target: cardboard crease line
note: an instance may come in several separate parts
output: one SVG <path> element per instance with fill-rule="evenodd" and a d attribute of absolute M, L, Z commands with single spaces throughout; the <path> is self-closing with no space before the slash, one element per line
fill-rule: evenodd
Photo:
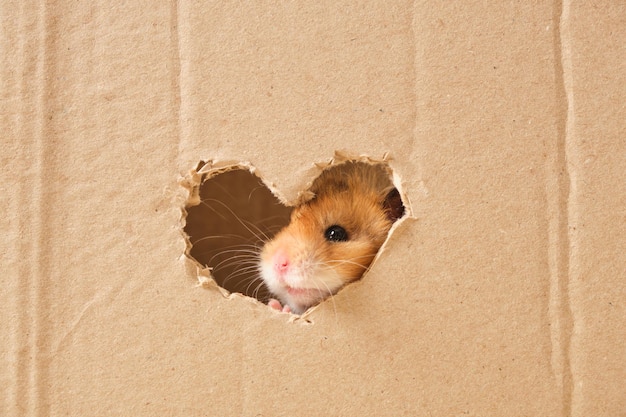
<path fill-rule="evenodd" d="M 569 295 L 570 285 L 570 243 L 568 231 L 571 220 L 570 216 L 571 202 L 571 173 L 568 166 L 574 113 L 573 110 L 571 40 L 569 29 L 570 19 L 570 0 L 554 3 L 553 23 L 555 79 L 557 96 L 556 101 L 557 111 L 555 115 L 557 121 L 555 155 L 548 163 L 553 167 L 548 169 L 548 181 L 547 190 L 549 222 L 550 293 L 548 308 L 552 346 L 551 363 L 555 381 L 561 393 L 562 403 L 561 412 L 563 416 L 571 416 L 574 384 L 571 366 L 571 346 L 573 322 Z"/>

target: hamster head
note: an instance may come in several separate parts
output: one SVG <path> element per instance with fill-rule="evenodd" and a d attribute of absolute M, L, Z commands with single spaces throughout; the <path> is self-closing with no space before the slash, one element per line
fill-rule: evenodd
<path fill-rule="evenodd" d="M 325 170 L 314 182 L 311 188 L 314 196 L 311 200 L 295 208 L 292 213 L 290 223 L 265 245 L 260 256 L 260 270 L 262 279 L 270 291 L 295 313 L 300 313 L 336 292 L 345 285 L 360 278 L 370 264 L 385 239 L 394 221 L 401 217 L 404 211 L 400 196 L 390 181 L 388 172 L 383 165 L 372 165 L 364 163 L 350 162 Z"/>

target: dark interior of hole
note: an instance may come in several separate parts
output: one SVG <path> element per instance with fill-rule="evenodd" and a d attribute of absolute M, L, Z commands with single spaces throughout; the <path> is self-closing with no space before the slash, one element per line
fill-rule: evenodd
<path fill-rule="evenodd" d="M 238 292 L 266 302 L 269 295 L 261 280 L 257 266 L 259 254 L 263 244 L 289 222 L 291 208 L 283 206 L 278 200 L 258 178 L 247 170 L 235 169 L 208 179 L 200 186 L 201 204 L 187 208 L 187 216 L 185 230 L 192 245 L 189 255 L 201 264 L 212 268 L 212 274 L 218 284 L 231 292 Z"/>

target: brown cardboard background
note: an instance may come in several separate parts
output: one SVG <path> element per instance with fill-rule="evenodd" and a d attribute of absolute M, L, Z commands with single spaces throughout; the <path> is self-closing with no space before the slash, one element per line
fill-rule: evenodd
<path fill-rule="evenodd" d="M 463 7 L 446 2 L 338 3 L 230 6 L 214 3 L 112 3 L 91 5 L 60 1 L 29 7 L 19 4 L 2 7 L 2 124 L 6 140 L 1 151 L 3 228 L 1 313 L 6 334 L 1 345 L 2 415 L 278 415 L 319 413 L 333 415 L 622 415 L 626 408 L 624 355 L 624 106 L 624 9 L 614 3 L 536 5 L 465 2 Z M 185 264 L 179 218 L 185 195 L 176 180 L 201 160 L 249 161 L 290 200 L 315 173 L 312 163 L 328 161 L 338 149 L 379 158 L 389 152 L 414 216 L 398 225 L 370 274 L 310 314 L 296 323 L 249 300 L 224 298 L 218 290 L 200 288 Z"/>

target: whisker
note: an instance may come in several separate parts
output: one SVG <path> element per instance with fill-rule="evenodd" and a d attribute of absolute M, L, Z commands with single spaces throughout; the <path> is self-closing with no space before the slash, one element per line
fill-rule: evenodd
<path fill-rule="evenodd" d="M 225 256 L 229 254 L 238 254 L 242 253 L 255 259 L 259 257 L 258 256 L 259 252 L 257 250 L 247 249 L 226 249 L 216 253 L 208 260 L 207 264 L 212 264 L 214 259 L 217 257 L 221 257 Z"/>
<path fill-rule="evenodd" d="M 236 239 L 241 240 L 245 239 L 245 237 L 241 235 L 231 234 L 227 234 L 223 235 L 217 235 L 207 236 L 203 237 L 191 242 L 192 244 L 193 245 L 213 239 Z"/>
<path fill-rule="evenodd" d="M 334 314 L 337 315 L 336 306 L 336 305 L 333 292 L 330 289 L 327 284 L 323 281 L 322 282 L 322 283 L 326 288 L 329 294 L 327 298 L 330 298 L 332 302 Z"/>
<path fill-rule="evenodd" d="M 224 278 L 224 282 L 225 281 L 232 278 L 244 275 L 248 275 L 253 273 L 256 272 L 256 267 L 252 266 L 246 266 L 248 267 L 238 269 L 232 272 L 226 277 Z"/>
<path fill-rule="evenodd" d="M 235 284 L 240 283 L 244 283 L 248 279 L 256 275 L 256 269 L 251 266 L 245 268 L 239 269 L 234 269 L 224 277 L 219 280 L 222 286 L 224 286 L 236 278 Z"/>
<path fill-rule="evenodd" d="M 216 199 L 206 199 L 201 202 L 207 207 L 212 208 L 207 202 L 211 202 L 216 203 L 220 205 L 224 208 L 249 232 L 260 241 L 266 241 L 270 239 L 260 228 L 249 221 L 245 220 L 241 218 L 229 207 L 224 203 Z M 253 227 L 256 231 L 252 229 Z"/>
<path fill-rule="evenodd" d="M 246 288 L 246 294 L 253 294 L 254 295 L 257 290 L 258 292 L 258 286 L 250 293 L 250 287 L 255 283 L 259 281 L 261 279 L 258 277 L 253 277 L 253 278 L 249 283 Z"/>
<path fill-rule="evenodd" d="M 227 265 L 230 263 L 228 262 L 233 262 L 236 266 L 238 261 L 239 263 L 239 260 L 243 260 L 250 259 L 249 255 L 245 254 L 241 255 L 237 255 L 229 257 L 218 263 L 214 266 L 213 265 L 213 269 L 219 269 L 223 265 Z"/>
<path fill-rule="evenodd" d="M 365 270 L 370 267 L 371 261 L 366 264 L 355 261 L 356 260 L 364 258 L 366 259 L 370 259 L 370 255 L 361 255 L 363 256 L 358 256 L 347 259 L 335 260 L 331 260 L 324 262 L 323 266 L 328 269 L 335 268 L 344 264 L 348 264 L 352 265 L 357 266 Z"/>
<path fill-rule="evenodd" d="M 225 281 L 233 277 L 255 273 L 257 270 L 255 266 L 254 265 L 250 265 L 242 268 L 237 268 L 232 271 L 224 278 L 222 279 Z M 224 270 L 227 268 L 223 268 L 219 270 Z"/>
<path fill-rule="evenodd" d="M 259 282 L 253 292 L 253 296 L 264 303 L 268 303 L 267 302 L 271 296 L 270 292 L 269 291 L 265 285 L 265 283 L 259 276 L 258 280 Z M 261 295 L 260 292 L 263 288 L 265 294 Z"/>

